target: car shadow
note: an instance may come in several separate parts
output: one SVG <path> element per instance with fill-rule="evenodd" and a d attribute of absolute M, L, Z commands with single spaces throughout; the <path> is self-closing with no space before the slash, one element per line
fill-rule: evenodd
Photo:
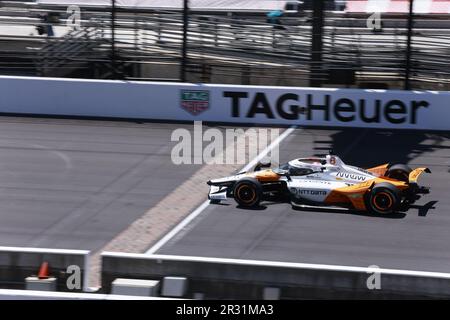
<path fill-rule="evenodd" d="M 230 203 L 218 202 L 210 202 L 210 205 L 226 206 L 230 206 L 231 205 Z"/>
<path fill-rule="evenodd" d="M 410 205 L 410 208 L 418 209 L 418 216 L 422 217 L 426 217 L 429 212 L 429 210 L 434 209 L 432 210 L 436 209 L 435 205 L 439 202 L 437 201 L 430 201 L 423 205 Z"/>
<path fill-rule="evenodd" d="M 358 211 L 349 209 L 341 208 L 324 208 L 302 207 L 292 206 L 292 210 L 297 211 L 302 211 L 322 213 L 349 214 L 358 216 L 379 218 L 392 219 L 401 219 L 405 218 L 407 214 L 404 212 L 410 209 L 418 209 L 418 216 L 425 217 L 429 212 L 429 210 L 433 210 L 437 208 L 435 206 L 438 201 L 430 201 L 423 205 L 410 205 L 408 209 L 405 209 L 401 211 L 390 214 L 380 215 L 368 212 Z M 255 211 L 260 211 L 268 209 L 269 206 L 276 205 L 280 205 L 280 202 L 265 202 L 264 205 L 260 205 L 255 207 L 247 207 L 236 205 L 236 209 Z M 219 203 L 214 203 L 211 205 L 224 206 L 231 206 L 232 204 L 225 202 L 221 202 Z"/>
<path fill-rule="evenodd" d="M 377 218 L 392 219 L 402 219 L 406 217 L 406 213 L 402 212 L 396 212 L 391 214 L 381 215 L 366 212 L 336 208 L 308 208 L 296 207 L 294 206 L 291 208 L 295 211 L 304 211 L 322 213 L 345 214 L 360 216 Z"/>
<path fill-rule="evenodd" d="M 266 205 L 261 205 L 253 207 L 246 207 L 238 205 L 237 204 L 236 208 L 246 210 L 259 211 L 268 209 Z"/>
<path fill-rule="evenodd" d="M 258 211 L 265 210 L 270 206 L 275 205 L 279 205 L 283 203 L 283 202 L 265 201 L 261 204 L 259 206 L 253 207 L 247 207 L 236 205 L 236 208 L 244 210 L 249 210 Z"/>
<path fill-rule="evenodd" d="M 399 131 L 380 129 L 354 128 L 346 128 L 330 135 L 328 139 L 319 138 L 314 140 L 314 147 L 316 155 L 322 155 L 332 150 L 334 154 L 340 156 L 345 163 L 365 168 L 368 168 L 385 163 L 408 163 L 412 160 L 424 154 L 430 153 L 437 150 L 446 150 L 450 149 L 445 143 L 450 138 L 450 134 L 441 132 Z"/>

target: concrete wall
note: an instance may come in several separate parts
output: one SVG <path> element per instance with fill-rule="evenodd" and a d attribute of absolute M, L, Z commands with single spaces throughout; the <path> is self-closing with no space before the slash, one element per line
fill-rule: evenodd
<path fill-rule="evenodd" d="M 73 265 L 79 266 L 81 271 L 81 290 L 87 283 L 87 267 L 89 251 L 75 250 L 47 249 L 30 248 L 0 247 L 0 288 L 25 289 L 25 278 L 33 275 L 37 275 L 41 264 L 48 261 L 49 267 L 50 275 L 58 278 L 58 291 L 72 291 L 67 288 L 66 283 L 67 278 L 71 275 L 66 273 L 68 266 Z M 74 289 L 73 291 L 83 291 Z"/>
<path fill-rule="evenodd" d="M 102 256 L 102 287 L 104 292 L 109 293 L 111 288 L 111 282 L 117 278 L 131 278 L 160 280 L 165 276 L 180 276 L 187 277 L 189 281 L 187 297 L 191 298 L 196 293 L 200 292 L 205 294 L 205 298 L 234 299 L 261 299 L 264 287 L 281 287 L 281 299 L 324 298 L 450 298 L 450 274 L 382 269 L 371 269 L 365 268 L 258 261 L 156 255 L 126 254 L 104 252 Z M 368 290 L 367 285 L 367 280 L 375 271 L 380 273 L 381 285 L 381 290 Z"/>
<path fill-rule="evenodd" d="M 450 130 L 448 101 L 450 97 L 450 92 L 341 89 L 331 88 L 272 87 L 256 86 L 215 85 L 184 83 L 118 81 L 73 79 L 17 77 L 0 76 L 0 113 L 15 114 L 96 117 L 165 120 L 222 122 L 236 124 L 240 123 L 266 125 L 282 125 L 350 127 L 431 130 Z"/>

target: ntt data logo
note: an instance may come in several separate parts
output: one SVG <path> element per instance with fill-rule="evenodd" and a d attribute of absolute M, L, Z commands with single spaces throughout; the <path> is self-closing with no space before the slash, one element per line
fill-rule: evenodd
<path fill-rule="evenodd" d="M 181 90 L 181 107 L 193 115 L 197 115 L 203 112 L 209 108 L 209 104 L 210 96 L 209 91 L 203 90 Z"/>

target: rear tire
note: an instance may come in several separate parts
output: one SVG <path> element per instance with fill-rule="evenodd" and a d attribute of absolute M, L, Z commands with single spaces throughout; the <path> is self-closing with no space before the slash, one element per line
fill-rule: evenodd
<path fill-rule="evenodd" d="M 375 186 L 367 196 L 366 201 L 366 206 L 369 211 L 373 213 L 382 215 L 394 213 L 400 206 L 401 202 L 401 192 L 393 185 L 389 183 L 380 183 Z"/>
<path fill-rule="evenodd" d="M 405 182 L 409 182 L 409 175 L 412 170 L 410 167 L 404 164 L 397 164 L 390 166 L 385 175 L 385 176 L 394 179 Z"/>
<path fill-rule="evenodd" d="M 258 206 L 262 198 L 263 193 L 263 189 L 261 183 L 257 180 L 253 178 L 241 178 L 235 185 L 233 191 L 234 199 L 240 206 L 245 207 L 253 207 Z"/>

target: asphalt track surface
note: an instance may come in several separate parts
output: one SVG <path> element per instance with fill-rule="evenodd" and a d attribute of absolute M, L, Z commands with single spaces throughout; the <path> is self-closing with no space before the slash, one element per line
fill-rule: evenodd
<path fill-rule="evenodd" d="M 450 133 L 403 132 L 397 131 L 361 129 L 331 130 L 320 130 L 304 129 L 297 130 L 280 144 L 280 161 L 287 161 L 296 157 L 327 153 L 330 148 L 347 163 L 367 167 L 387 162 L 407 163 L 411 166 L 428 166 L 432 171 L 431 175 L 422 176 L 421 184 L 432 188 L 431 194 L 423 196 L 409 212 L 383 216 L 328 210 L 293 210 L 289 204 L 277 204 L 267 203 L 256 210 L 240 209 L 232 199 L 220 205 L 210 205 L 185 228 L 158 250 L 156 254 L 181 255 L 323 264 L 367 267 L 373 265 L 381 267 L 408 270 L 450 272 Z"/>
<path fill-rule="evenodd" d="M 0 246 L 16 246 L 98 250 L 200 168 L 195 165 L 175 166 L 170 160 L 171 147 L 170 136 L 175 126 L 171 124 L 70 120 L 0 117 Z M 191 130 L 192 126 L 175 125 Z"/>

